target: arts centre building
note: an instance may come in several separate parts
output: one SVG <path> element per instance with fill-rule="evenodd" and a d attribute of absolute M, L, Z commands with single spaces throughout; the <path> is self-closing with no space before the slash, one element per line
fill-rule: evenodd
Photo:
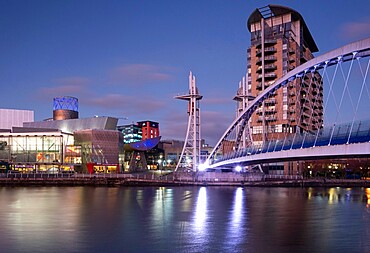
<path fill-rule="evenodd" d="M 141 151 L 149 150 L 158 144 L 160 137 L 156 136 L 137 142 L 128 149 L 124 146 L 123 133 L 117 130 L 118 118 L 103 116 L 87 118 L 78 118 L 78 99 L 71 97 L 54 98 L 53 113 L 53 118 L 37 122 L 33 122 L 33 112 L 26 110 L 20 110 L 0 109 L 1 116 L 0 129 L 0 166 L 2 170 L 12 169 L 22 172 L 66 172 L 71 171 L 97 173 L 101 172 L 108 173 L 118 173 L 130 170 L 130 160 L 137 159 L 130 154 L 137 149 Z M 6 125 L 5 122 L 12 122 Z"/>

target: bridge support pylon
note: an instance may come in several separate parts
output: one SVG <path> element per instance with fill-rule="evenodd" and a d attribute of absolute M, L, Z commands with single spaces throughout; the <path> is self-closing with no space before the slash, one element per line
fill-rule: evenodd
<path fill-rule="evenodd" d="M 180 158 L 175 170 L 177 171 L 181 168 L 182 169 L 190 169 L 195 172 L 197 169 L 200 161 L 201 139 L 200 109 L 200 101 L 202 98 L 196 85 L 195 77 L 190 70 L 189 77 L 189 93 L 185 95 L 179 95 L 174 98 L 188 101 L 188 124 L 187 131 L 183 148 Z"/>

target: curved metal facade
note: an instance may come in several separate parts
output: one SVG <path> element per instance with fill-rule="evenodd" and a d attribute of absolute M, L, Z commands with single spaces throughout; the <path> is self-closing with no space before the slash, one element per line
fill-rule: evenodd
<path fill-rule="evenodd" d="M 77 111 L 62 109 L 60 110 L 54 110 L 53 113 L 53 120 L 62 120 L 73 119 L 77 119 L 78 117 L 78 113 Z"/>
<path fill-rule="evenodd" d="M 78 99 L 74 97 L 64 96 L 66 97 L 57 97 L 53 99 L 53 119 L 56 120 L 77 119 L 78 117 Z"/>

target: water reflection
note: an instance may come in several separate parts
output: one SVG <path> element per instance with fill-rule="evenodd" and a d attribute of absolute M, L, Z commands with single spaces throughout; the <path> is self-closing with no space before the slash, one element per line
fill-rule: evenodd
<path fill-rule="evenodd" d="M 198 196 L 196 202 L 196 208 L 194 214 L 193 222 L 194 230 L 197 236 L 196 240 L 197 239 L 201 241 L 198 243 L 203 243 L 202 241 L 204 240 L 207 234 L 206 220 L 207 216 L 207 192 L 206 187 L 203 187 L 199 189 Z"/>
<path fill-rule="evenodd" d="M 63 194 L 65 204 L 61 205 L 60 201 L 62 196 L 58 188 L 42 188 L 29 191 L 24 189 L 13 195 L 7 195 L 1 194 L 2 199 L 8 202 L 2 213 L 0 220 L 0 225 L 3 231 L 7 231 L 2 236 L 6 238 L 11 238 L 12 246 L 21 251 L 27 249 L 26 244 L 31 247 L 36 245 L 46 250 L 52 250 L 59 237 L 67 243 L 73 243 L 75 239 L 79 237 L 79 231 L 75 229 L 75 225 L 78 224 L 78 215 L 76 215 L 76 209 L 74 203 L 79 203 L 79 195 L 70 194 L 69 188 Z M 64 217 L 62 219 L 54 217 Z"/>
<path fill-rule="evenodd" d="M 341 202 L 353 202 L 360 201 L 367 202 L 368 198 L 369 200 L 367 192 L 369 188 L 365 188 L 363 194 L 359 194 L 358 190 L 360 189 L 356 188 L 344 188 L 337 187 L 333 188 L 329 188 L 327 189 L 325 188 L 319 191 L 317 189 L 313 188 L 308 188 L 306 193 L 307 195 L 307 199 L 309 200 L 322 201 L 326 201 L 330 205 L 337 204 Z"/>
<path fill-rule="evenodd" d="M 317 252 L 321 253 L 340 252 L 370 252 L 370 188 L 261 188 L 189 187 L 161 188 L 155 187 L 137 188 L 133 187 L 121 188 L 102 188 L 76 187 L 54 188 L 0 188 L 0 226 L 2 230 L 0 240 L 1 252 L 19 253 L 24 252 L 74 252 L 78 253 L 105 252 L 159 252 L 163 253 L 220 252 L 277 252 Z"/>
<path fill-rule="evenodd" d="M 328 202 L 329 204 L 333 204 L 337 202 L 338 202 L 339 198 L 337 190 L 337 188 L 330 188 L 328 193 L 329 195 Z"/>
<path fill-rule="evenodd" d="M 182 195 L 181 198 L 181 209 L 180 211 L 185 213 L 187 212 L 191 212 L 193 197 L 193 191 L 187 190 L 185 190 Z"/>
<path fill-rule="evenodd" d="M 162 235 L 168 233 L 172 233 L 168 227 L 171 223 L 173 219 L 173 190 L 163 187 L 161 187 L 156 190 L 155 198 L 153 200 L 153 205 L 150 211 L 151 213 L 150 220 L 150 226 L 151 230 L 150 231 L 157 240 L 162 240 Z"/>
<path fill-rule="evenodd" d="M 232 230 L 239 228 L 242 222 L 243 204 L 243 189 L 240 187 L 236 189 L 234 199 L 234 203 L 232 212 L 230 228 L 232 228 Z"/>
<path fill-rule="evenodd" d="M 224 248 L 224 252 L 236 252 L 237 248 L 242 242 L 246 243 L 248 238 L 246 227 L 246 221 L 247 211 L 246 213 L 247 208 L 244 204 L 244 192 L 243 188 L 239 187 L 234 192 L 234 198 L 232 207 L 229 218 L 229 222 L 227 225 L 227 230 L 225 244 Z"/>

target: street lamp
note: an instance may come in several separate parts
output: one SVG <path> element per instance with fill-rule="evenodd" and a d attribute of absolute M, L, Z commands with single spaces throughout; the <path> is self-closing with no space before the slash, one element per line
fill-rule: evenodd
<path fill-rule="evenodd" d="M 242 171 L 242 167 L 239 165 L 235 167 L 235 171 L 237 172 L 241 172 Z"/>
<path fill-rule="evenodd" d="M 158 159 L 158 162 L 157 160 L 160 172 L 161 176 L 162 174 L 162 168 L 161 168 L 163 164 L 162 163 L 162 159 Z"/>

